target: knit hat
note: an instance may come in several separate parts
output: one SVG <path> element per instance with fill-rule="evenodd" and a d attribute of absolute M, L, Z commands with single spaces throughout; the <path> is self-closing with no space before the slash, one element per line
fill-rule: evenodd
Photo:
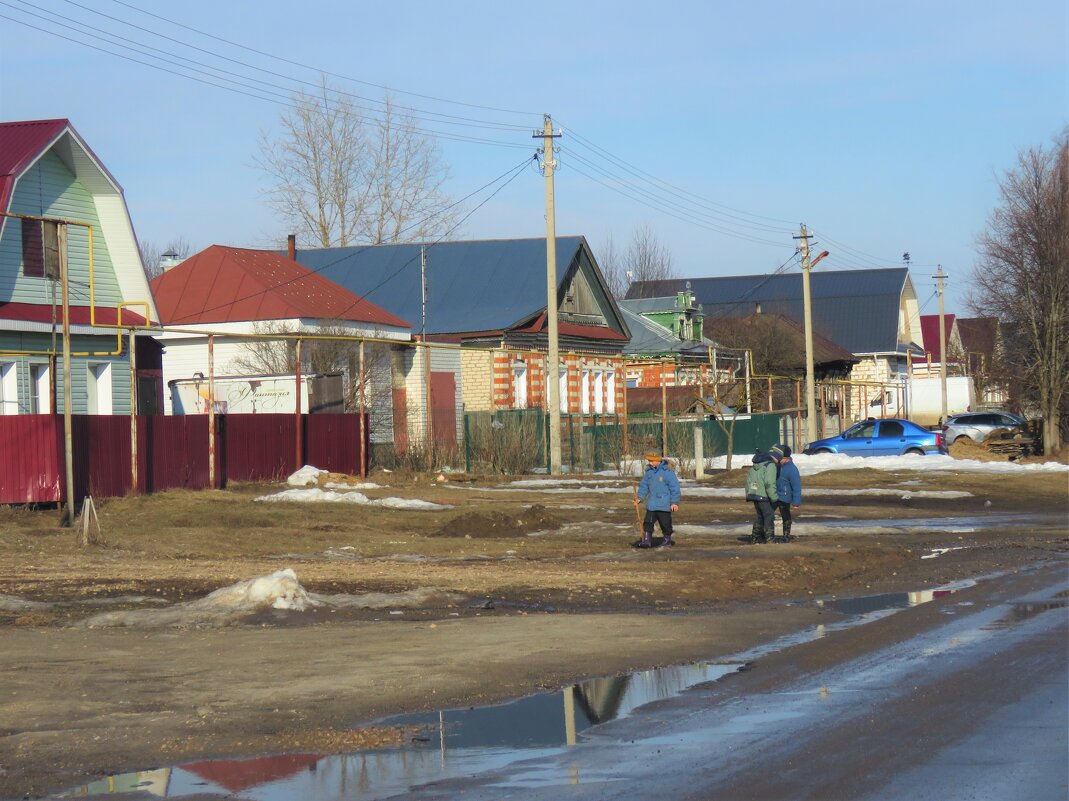
<path fill-rule="evenodd" d="M 655 451 L 648 451 L 645 457 L 646 461 L 656 462 L 660 462 L 663 458 L 661 454 Z"/>
<path fill-rule="evenodd" d="M 785 444 L 777 444 L 772 447 L 769 452 L 776 460 L 780 459 L 790 457 L 792 452 L 789 446 Z"/>

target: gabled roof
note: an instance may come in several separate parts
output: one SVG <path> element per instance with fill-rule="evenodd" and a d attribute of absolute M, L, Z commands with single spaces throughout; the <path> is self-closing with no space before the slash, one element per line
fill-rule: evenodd
<path fill-rule="evenodd" d="M 630 301 L 624 300 L 617 303 L 624 315 L 631 333 L 630 343 L 624 347 L 623 352 L 626 356 L 654 355 L 670 353 L 682 354 L 691 352 L 704 354 L 709 347 L 713 347 L 715 343 L 707 339 L 683 341 L 670 330 L 641 314 L 635 309 L 650 305 L 644 301 Z"/>
<path fill-rule="evenodd" d="M 908 268 L 889 268 L 885 269 L 813 272 L 810 279 L 814 330 L 854 354 L 903 352 L 898 336 L 901 299 L 909 278 Z M 676 294 L 690 282 L 695 298 L 704 308 L 706 319 L 724 316 L 746 316 L 760 309 L 764 313 L 782 314 L 800 322 L 804 320 L 802 277 L 800 273 L 674 279 L 633 283 L 627 293 L 627 299 Z"/>
<path fill-rule="evenodd" d="M 942 359 L 942 352 L 940 346 L 939 323 L 939 315 L 921 315 L 919 319 L 922 335 L 922 343 L 925 353 L 929 354 L 933 363 L 940 363 Z M 944 314 L 944 335 L 948 346 L 954 326 L 955 316 L 951 314 Z M 924 360 L 915 358 L 914 361 L 922 361 Z"/>
<path fill-rule="evenodd" d="M 422 320 L 422 253 L 426 254 L 426 327 L 428 334 L 441 335 L 509 330 L 531 321 L 547 304 L 546 238 L 521 239 L 399 244 L 308 250 L 298 250 L 296 260 L 326 278 L 412 322 L 417 330 Z M 557 237 L 556 245 L 558 289 L 579 257 L 585 253 L 591 265 L 597 266 L 583 236 Z M 617 318 L 609 322 L 625 325 L 606 290 L 606 316 Z M 597 331 L 612 335 L 608 330 L 582 325 L 582 336 L 600 336 Z"/>
<path fill-rule="evenodd" d="M 762 313 L 741 317 L 719 317 L 706 319 L 704 326 L 716 337 L 726 340 L 729 333 L 734 341 L 728 343 L 735 348 L 748 348 L 745 340 L 750 333 L 755 337 L 771 334 L 787 343 L 796 355 L 796 361 L 782 366 L 805 371 L 806 366 L 804 325 L 785 315 Z M 830 340 L 814 332 L 813 339 L 813 353 L 815 366 L 837 362 L 855 363 L 859 360 L 851 353 Z"/>
<path fill-rule="evenodd" d="M 296 263 L 269 251 L 253 250 L 212 245 L 153 280 L 151 284 L 162 323 L 166 325 L 183 325 L 304 318 L 353 321 L 408 329 L 409 323 Z"/>
<path fill-rule="evenodd" d="M 977 353 L 992 356 L 996 348 L 999 324 L 997 318 L 991 317 L 984 318 L 957 318 L 957 326 L 963 349 L 967 353 Z"/>
<path fill-rule="evenodd" d="M 0 123 L 0 211 L 8 212 L 13 188 L 19 176 L 40 157 L 69 125 L 69 121 L 65 119 L 54 119 L 50 120 L 12 122 Z"/>

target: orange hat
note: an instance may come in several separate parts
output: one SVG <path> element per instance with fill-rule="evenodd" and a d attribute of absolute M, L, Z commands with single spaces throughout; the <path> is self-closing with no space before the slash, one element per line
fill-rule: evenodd
<path fill-rule="evenodd" d="M 660 453 L 651 451 L 646 454 L 645 459 L 652 462 L 658 462 L 662 461 L 663 457 Z"/>

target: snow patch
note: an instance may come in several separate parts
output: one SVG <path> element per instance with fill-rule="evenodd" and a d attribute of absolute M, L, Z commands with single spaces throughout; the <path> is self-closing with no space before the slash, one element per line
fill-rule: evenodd
<path fill-rule="evenodd" d="M 290 475 L 287 479 L 287 484 L 296 487 L 301 487 L 317 485 L 320 476 L 329 472 L 310 465 L 305 465 Z"/>
<path fill-rule="evenodd" d="M 316 488 L 284 490 L 276 493 L 255 498 L 254 502 L 282 502 L 315 503 L 321 502 L 357 504 L 399 509 L 427 511 L 451 509 L 452 505 L 435 503 L 416 499 L 406 499 L 390 497 L 379 499 L 371 499 L 359 491 L 335 492 L 337 491 Z"/>
<path fill-rule="evenodd" d="M 108 627 L 157 627 L 199 625 L 226 625 L 261 610 L 272 608 L 300 611 L 319 605 L 302 587 L 293 569 L 285 568 L 269 575 L 247 580 L 219 589 L 200 599 L 176 604 L 165 609 L 116 611 L 94 616 L 74 625 L 87 628 Z"/>

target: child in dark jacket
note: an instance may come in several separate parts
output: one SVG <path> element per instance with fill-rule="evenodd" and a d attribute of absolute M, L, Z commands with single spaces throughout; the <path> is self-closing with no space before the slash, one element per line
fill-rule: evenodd
<path fill-rule="evenodd" d="M 800 474 L 796 465 L 791 458 L 792 450 L 785 444 L 777 444 L 770 450 L 770 454 L 777 463 L 777 488 L 778 500 L 774 507 L 779 510 L 783 523 L 783 541 L 788 542 L 793 539 L 791 534 L 792 524 L 792 511 L 799 511 L 802 499 L 802 491 Z"/>
<path fill-rule="evenodd" d="M 646 455 L 647 469 L 637 490 L 634 502 L 637 506 L 645 499 L 647 508 L 643 524 L 642 538 L 633 544 L 635 548 L 653 548 L 653 536 L 654 520 L 658 523 L 664 536 L 660 547 L 670 547 L 674 545 L 673 536 L 672 513 L 678 510 L 681 497 L 679 481 L 672 469 L 669 461 L 656 452 L 651 452 Z"/>
<path fill-rule="evenodd" d="M 753 458 L 753 465 L 748 473 L 746 483 L 746 499 L 753 503 L 756 514 L 750 539 L 751 543 L 765 543 L 772 542 L 774 538 L 774 513 L 773 508 L 778 499 L 776 484 L 776 463 L 771 453 L 758 453 Z"/>

